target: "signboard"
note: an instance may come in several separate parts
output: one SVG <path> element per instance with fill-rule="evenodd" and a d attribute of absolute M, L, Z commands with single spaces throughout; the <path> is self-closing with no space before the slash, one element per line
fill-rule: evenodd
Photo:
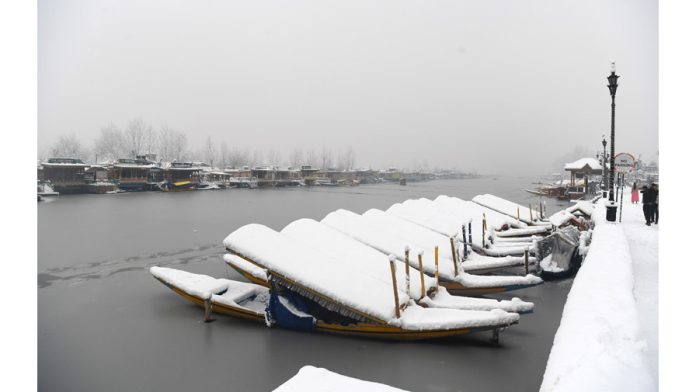
<path fill-rule="evenodd" d="M 617 173 L 627 174 L 631 172 L 635 169 L 636 164 L 636 160 L 631 154 L 627 153 L 618 153 L 614 158 L 614 166 Z"/>

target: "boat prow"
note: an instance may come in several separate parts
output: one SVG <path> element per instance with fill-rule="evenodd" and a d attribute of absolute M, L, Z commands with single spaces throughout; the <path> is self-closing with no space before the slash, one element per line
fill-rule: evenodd
<path fill-rule="evenodd" d="M 264 322 L 264 313 L 269 294 L 268 288 L 254 284 L 225 279 L 218 279 L 205 275 L 195 274 L 184 271 L 168 268 L 154 266 L 149 270 L 153 277 L 186 299 L 200 306 L 204 306 L 208 298 L 212 305 L 212 311 L 218 313 L 260 322 Z"/>

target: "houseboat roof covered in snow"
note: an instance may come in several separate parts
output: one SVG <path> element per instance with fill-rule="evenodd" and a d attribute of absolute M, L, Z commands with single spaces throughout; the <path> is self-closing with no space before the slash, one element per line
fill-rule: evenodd
<path fill-rule="evenodd" d="M 51 158 L 46 162 L 41 165 L 46 166 L 52 167 L 50 166 L 61 167 L 82 167 L 84 168 L 90 166 L 86 164 L 80 159 L 78 158 Z"/>
<path fill-rule="evenodd" d="M 564 169 L 566 171 L 575 172 L 579 172 L 591 174 L 602 174 L 602 166 L 597 159 L 593 158 L 582 158 L 573 162 L 565 164 Z"/>

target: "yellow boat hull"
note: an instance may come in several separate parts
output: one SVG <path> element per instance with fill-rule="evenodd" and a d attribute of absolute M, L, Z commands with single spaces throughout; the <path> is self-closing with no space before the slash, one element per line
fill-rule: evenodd
<path fill-rule="evenodd" d="M 412 330 L 405 330 L 401 328 L 388 325 L 365 323 L 359 323 L 347 325 L 335 324 L 328 323 L 318 320 L 315 326 L 315 330 L 319 332 L 333 334 L 366 338 L 389 340 L 420 340 L 440 338 L 462 335 L 478 331 L 491 330 L 491 328 L 466 328 L 446 330 L 432 330 L 428 331 Z M 212 302 L 212 311 L 216 313 L 258 322 L 265 323 L 265 319 L 264 314 L 239 307 L 234 307 L 223 304 Z M 204 306 L 204 300 L 199 297 L 191 295 L 175 286 L 155 277 L 159 281 L 184 298 L 193 303 L 203 308 Z"/>

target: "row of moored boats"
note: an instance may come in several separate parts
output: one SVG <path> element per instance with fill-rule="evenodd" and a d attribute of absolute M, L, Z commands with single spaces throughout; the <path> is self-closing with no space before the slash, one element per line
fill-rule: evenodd
<path fill-rule="evenodd" d="M 533 312 L 534 304 L 520 299 L 500 300 L 483 296 L 532 287 L 543 283 L 543 279 L 529 271 L 538 270 L 537 244 L 561 229 L 532 209 L 488 194 L 477 196 L 470 201 L 442 195 L 433 200 L 426 199 L 408 200 L 384 210 L 372 209 L 360 214 L 341 209 L 331 212 L 321 220 L 298 219 L 279 231 L 260 224 L 251 224 L 238 228 L 224 239 L 224 262 L 246 278 L 249 282 L 218 278 L 162 267 L 152 267 L 150 271 L 154 277 L 179 294 L 204 308 L 208 321 L 215 312 L 291 329 L 380 338 L 405 339 L 425 339 L 466 334 L 477 331 L 492 331 L 496 342 L 500 331 L 521 321 L 519 316 Z M 562 227 L 578 221 L 587 222 L 591 214 L 587 206 L 570 212 L 576 219 L 565 219 Z M 552 258 L 545 246 L 545 257 Z M 510 271 L 524 271 L 517 276 Z"/>

